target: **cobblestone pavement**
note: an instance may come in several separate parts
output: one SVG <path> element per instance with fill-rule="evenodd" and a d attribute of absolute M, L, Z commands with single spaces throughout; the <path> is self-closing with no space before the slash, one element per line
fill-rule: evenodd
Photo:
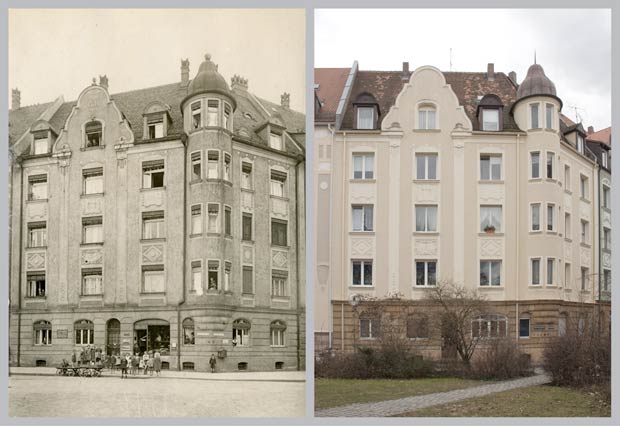
<path fill-rule="evenodd" d="M 305 372 L 229 373 L 215 374 L 165 371 L 163 377 L 137 375 L 123 380 L 119 375 L 105 375 L 101 377 L 70 377 L 49 375 L 40 369 L 37 375 L 24 369 L 12 370 L 9 379 L 9 415 L 13 417 L 300 417 L 305 415 Z M 175 373 L 186 377 L 174 377 Z"/>
<path fill-rule="evenodd" d="M 418 396 L 372 403 L 360 403 L 320 410 L 315 412 L 315 417 L 384 417 L 404 413 L 431 406 L 454 402 L 462 400 L 523 387 L 546 384 L 551 381 L 550 376 L 543 374 L 539 374 L 530 377 L 486 385 L 451 391 Z"/>

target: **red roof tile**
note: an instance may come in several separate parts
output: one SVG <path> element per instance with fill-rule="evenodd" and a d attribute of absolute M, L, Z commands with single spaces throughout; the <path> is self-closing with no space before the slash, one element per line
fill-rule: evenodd
<path fill-rule="evenodd" d="M 609 145 L 611 144 L 611 127 L 607 127 L 591 134 L 586 137 L 587 141 L 598 142 L 603 143 Z"/>
<path fill-rule="evenodd" d="M 320 109 L 315 115 L 315 121 L 325 122 L 328 121 L 334 121 L 338 105 L 343 92 L 344 87 L 351 68 L 319 68 L 315 70 L 315 84 L 319 84 L 315 92 L 322 104 Z"/>

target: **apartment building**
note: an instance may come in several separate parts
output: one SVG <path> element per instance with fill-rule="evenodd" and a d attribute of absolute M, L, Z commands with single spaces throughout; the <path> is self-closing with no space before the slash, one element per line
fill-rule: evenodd
<path fill-rule="evenodd" d="M 11 163 L 10 190 L 10 365 L 56 365 L 87 345 L 95 345 L 108 354 L 161 352 L 164 368 L 207 371 L 212 353 L 218 357 L 218 370 L 250 370 L 303 369 L 305 329 L 304 235 L 305 115 L 291 110 L 286 92 L 278 105 L 250 93 L 247 79 L 234 75 L 230 87 L 208 54 L 191 80 L 189 60 L 182 60 L 180 82 L 111 95 L 106 75 L 86 86 L 75 101 L 65 102 L 62 97 L 42 105 L 20 106 L 20 90 L 13 90 L 9 135 Z"/>
<path fill-rule="evenodd" d="M 569 125 L 561 111 L 563 104 L 554 84 L 538 63 L 531 66 L 524 80 L 519 84 L 515 73 L 496 72 L 492 63 L 485 72 L 443 72 L 432 66 L 421 66 L 411 73 L 407 62 L 400 71 L 363 71 L 356 62 L 349 68 L 315 69 L 315 170 L 317 231 L 315 343 L 317 350 L 347 351 L 376 342 L 388 318 L 400 317 L 412 346 L 434 358 L 450 352 L 438 334 L 429 331 L 428 291 L 441 282 L 456 283 L 478 291 L 488 302 L 489 315 L 472 319 L 473 337 L 511 337 L 537 361 L 547 337 L 562 334 L 573 319 L 582 327 L 598 313 L 609 324 L 609 304 L 599 305 L 599 288 L 600 162 L 587 147 L 582 125 Z"/>

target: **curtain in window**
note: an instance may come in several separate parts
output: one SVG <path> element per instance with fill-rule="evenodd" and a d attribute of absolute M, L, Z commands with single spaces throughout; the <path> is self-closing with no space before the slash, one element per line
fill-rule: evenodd
<path fill-rule="evenodd" d="M 437 230 L 437 207 L 435 206 L 428 206 L 430 207 L 426 207 L 427 217 L 427 231 L 429 231 L 433 232 Z"/>
<path fill-rule="evenodd" d="M 427 124 L 426 128 L 429 129 L 435 129 L 436 125 L 435 124 L 435 120 L 436 112 L 433 110 L 428 110 L 427 113 Z"/>
<path fill-rule="evenodd" d="M 364 231 L 372 231 L 373 229 L 373 206 L 365 206 L 364 209 Z"/>
<path fill-rule="evenodd" d="M 363 263 L 364 275 L 364 285 L 371 285 L 373 284 L 372 275 L 372 263 L 368 262 Z"/>
<path fill-rule="evenodd" d="M 354 207 L 352 210 L 352 214 L 353 230 L 356 231 L 361 231 L 362 229 L 363 217 L 363 209 L 360 207 Z"/>
<path fill-rule="evenodd" d="M 365 176 L 363 176 L 367 179 L 372 179 L 374 176 L 374 155 L 367 155 L 364 157 L 365 161 Z"/>
<path fill-rule="evenodd" d="M 425 179 L 426 177 L 426 165 L 425 156 L 423 155 L 416 155 L 416 179 Z"/>
<path fill-rule="evenodd" d="M 427 179 L 431 179 L 432 180 L 436 179 L 437 173 L 436 174 L 437 162 L 437 156 L 435 155 L 429 155 L 427 156 L 428 162 L 428 174 Z"/>
<path fill-rule="evenodd" d="M 422 206 L 416 206 L 415 210 L 416 214 L 416 231 L 422 232 L 426 230 L 425 228 L 426 222 L 426 208 Z"/>
<path fill-rule="evenodd" d="M 373 108 L 358 108 L 358 129 L 373 129 L 374 125 L 373 120 L 373 112 L 374 112 Z"/>

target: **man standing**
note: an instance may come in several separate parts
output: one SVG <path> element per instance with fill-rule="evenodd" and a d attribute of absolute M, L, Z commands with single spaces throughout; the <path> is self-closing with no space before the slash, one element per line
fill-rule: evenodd
<path fill-rule="evenodd" d="M 216 359 L 214 354 L 212 354 L 210 359 L 209 362 L 211 368 L 211 372 L 213 373 L 215 372 L 216 364 Z"/>

